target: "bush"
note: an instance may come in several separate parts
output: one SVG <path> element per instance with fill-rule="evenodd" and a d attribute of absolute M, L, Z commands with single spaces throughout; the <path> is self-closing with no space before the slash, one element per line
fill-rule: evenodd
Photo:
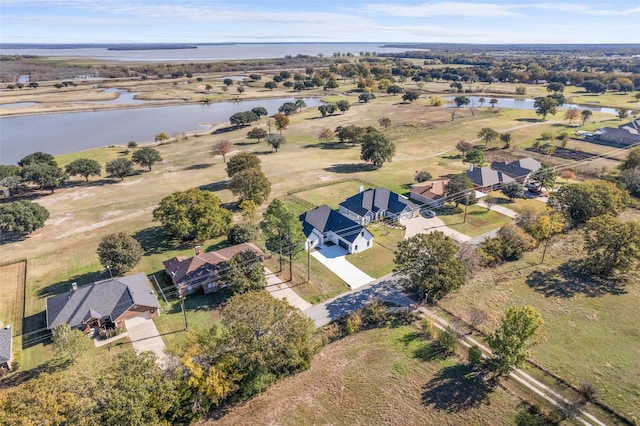
<path fill-rule="evenodd" d="M 432 179 L 432 174 L 426 171 L 417 171 L 414 176 L 414 180 L 419 183 L 427 181 Z"/>
<path fill-rule="evenodd" d="M 235 245 L 247 242 L 252 242 L 258 235 L 258 231 L 257 226 L 236 224 L 228 231 L 227 236 L 228 241 L 231 245 Z"/>
<path fill-rule="evenodd" d="M 444 330 L 439 333 L 438 340 L 438 344 L 446 351 L 450 353 L 454 353 L 457 348 L 459 343 L 458 338 L 458 333 L 450 326 Z"/>
<path fill-rule="evenodd" d="M 431 318 L 423 318 L 419 321 L 418 326 L 420 332 L 424 338 L 429 340 L 433 338 L 436 333 L 436 329 L 434 324 Z"/>
<path fill-rule="evenodd" d="M 382 323 L 386 320 L 386 307 L 383 302 L 378 300 L 368 303 L 365 307 L 363 311 L 364 322 L 370 325 L 378 325 Z"/>
<path fill-rule="evenodd" d="M 353 313 L 349 315 L 346 321 L 345 328 L 346 333 L 349 335 L 359 331 L 362 325 L 362 320 L 361 316 L 354 312 Z"/>
<path fill-rule="evenodd" d="M 488 238 L 480 247 L 483 258 L 483 263 L 489 266 L 496 265 L 508 261 L 514 261 L 520 259 L 523 255 L 525 251 L 529 251 L 535 247 L 536 241 L 519 227 L 513 224 L 505 224 L 498 232 L 497 237 L 493 238 Z"/>
<path fill-rule="evenodd" d="M 570 170 L 563 170 L 559 175 L 560 178 L 567 179 L 576 180 L 577 178 L 577 176 L 575 172 Z"/>
<path fill-rule="evenodd" d="M 553 133 L 549 132 L 543 132 L 540 137 L 540 139 L 545 140 L 552 140 L 553 138 Z"/>
<path fill-rule="evenodd" d="M 481 364 L 482 360 L 482 353 L 478 345 L 472 345 L 468 350 L 468 360 L 469 364 L 473 367 L 476 367 Z"/>

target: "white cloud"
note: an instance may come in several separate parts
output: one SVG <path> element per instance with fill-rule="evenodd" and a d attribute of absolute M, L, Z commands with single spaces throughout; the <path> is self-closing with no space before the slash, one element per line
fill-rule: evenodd
<path fill-rule="evenodd" d="M 412 17 L 447 16 L 460 16 L 484 18 L 491 18 L 512 17 L 520 15 L 504 5 L 488 3 L 454 2 L 433 2 L 416 5 L 412 5 L 388 3 L 372 4 L 367 5 L 365 9 L 368 11 L 382 13 L 393 16 Z"/>
<path fill-rule="evenodd" d="M 640 7 L 625 9 L 621 4 L 617 4 L 615 8 L 604 8 L 602 4 L 599 3 L 597 8 L 591 7 L 590 5 L 582 3 L 581 4 L 571 3 L 553 3 L 544 2 L 540 3 L 523 3 L 515 7 L 520 8 L 524 8 L 544 10 L 573 13 L 596 16 L 602 16 L 606 15 L 611 16 L 636 14 L 640 14 Z"/>

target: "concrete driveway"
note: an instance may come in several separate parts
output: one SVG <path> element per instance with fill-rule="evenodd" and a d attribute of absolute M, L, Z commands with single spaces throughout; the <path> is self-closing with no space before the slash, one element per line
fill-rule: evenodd
<path fill-rule="evenodd" d="M 264 268 L 267 285 L 266 290 L 275 298 L 286 301 L 291 305 L 303 311 L 313 306 L 298 295 L 298 294 L 285 283 L 275 274 L 267 268 Z"/>
<path fill-rule="evenodd" d="M 320 250 L 317 250 L 311 253 L 311 256 L 315 258 L 343 280 L 353 289 L 355 289 L 375 280 L 345 259 L 348 251 L 337 245 L 333 246 L 322 246 Z"/>
<path fill-rule="evenodd" d="M 402 223 L 406 228 L 405 235 L 405 239 L 409 238 L 417 234 L 438 231 L 442 232 L 456 241 L 461 242 L 469 241 L 471 237 L 447 227 L 443 221 L 437 217 L 431 218 L 427 218 L 420 216 L 403 221 Z"/>
<path fill-rule="evenodd" d="M 165 348 L 165 345 L 153 321 L 153 320 L 140 317 L 135 317 L 124 321 L 125 323 L 130 340 L 134 348 L 138 352 L 151 351 L 155 353 L 159 364 L 163 362 L 166 356 L 164 352 Z"/>

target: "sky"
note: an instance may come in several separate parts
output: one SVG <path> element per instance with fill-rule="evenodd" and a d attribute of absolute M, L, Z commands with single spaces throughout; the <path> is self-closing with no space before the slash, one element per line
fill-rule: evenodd
<path fill-rule="evenodd" d="M 403 43 L 436 42 L 461 43 L 640 43 L 640 0 L 596 1 L 591 0 L 527 1 L 499 0 L 478 2 L 473 1 L 346 0 L 25 0 L 0 0 L 0 41 L 4 43 L 40 43 L 209 42 L 398 42 Z"/>

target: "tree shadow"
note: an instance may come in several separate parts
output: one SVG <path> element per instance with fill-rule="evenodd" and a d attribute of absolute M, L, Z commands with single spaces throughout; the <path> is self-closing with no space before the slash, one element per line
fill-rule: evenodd
<path fill-rule="evenodd" d="M 228 188 L 228 181 L 217 181 L 219 182 L 214 182 L 204 185 L 199 186 L 198 189 L 205 191 L 207 191 L 214 192 L 223 190 Z"/>
<path fill-rule="evenodd" d="M 599 280 L 581 272 L 582 266 L 579 261 L 572 260 L 561 265 L 557 268 L 546 271 L 534 271 L 526 278 L 526 284 L 531 288 L 547 297 L 557 297 L 570 298 L 577 294 L 581 294 L 590 297 L 597 297 L 604 294 L 621 295 L 626 293 L 624 280 L 616 279 Z"/>
<path fill-rule="evenodd" d="M 358 164 L 335 164 L 332 166 L 323 169 L 328 172 L 347 174 L 354 173 L 372 171 L 378 169 L 374 165 L 366 163 L 362 163 Z"/>
<path fill-rule="evenodd" d="M 269 150 L 267 151 L 254 151 L 253 154 L 258 155 L 267 155 L 274 154 L 277 152 L 273 150 Z"/>
<path fill-rule="evenodd" d="M 515 121 L 521 122 L 525 122 L 532 123 L 540 122 L 542 120 L 535 118 L 516 118 Z"/>
<path fill-rule="evenodd" d="M 255 145 L 260 143 L 260 141 L 251 142 L 247 141 L 243 142 L 235 142 L 234 145 L 237 146 L 244 146 Z"/>
<path fill-rule="evenodd" d="M 229 297 L 231 297 L 233 293 L 229 290 L 224 288 L 209 294 L 195 294 L 185 297 L 184 301 L 185 311 L 198 312 L 198 311 L 203 312 L 210 311 L 222 308 L 226 303 Z M 174 303 L 169 310 L 168 313 L 180 313 L 182 310 L 180 303 Z"/>
<path fill-rule="evenodd" d="M 237 129 L 235 126 L 231 126 L 227 127 L 222 127 L 217 129 L 210 133 L 216 135 L 218 134 L 221 134 L 233 131 Z"/>
<path fill-rule="evenodd" d="M 230 245 L 227 239 L 218 242 L 210 245 L 205 248 L 205 252 L 213 251 L 222 249 L 223 248 L 229 247 Z"/>
<path fill-rule="evenodd" d="M 427 362 L 446 359 L 448 355 L 438 344 L 425 342 L 413 351 L 413 357 L 422 361 Z"/>
<path fill-rule="evenodd" d="M 25 240 L 28 236 L 28 234 L 26 234 L 15 232 L 2 232 L 4 233 L 0 233 L 0 246 L 6 244 L 8 244 Z"/>
<path fill-rule="evenodd" d="M 343 143 L 337 142 L 321 142 L 313 144 L 308 144 L 301 147 L 306 148 L 315 148 L 327 150 L 339 150 L 348 149 L 352 147 L 353 145 L 348 146 L 348 145 Z"/>
<path fill-rule="evenodd" d="M 422 400 L 424 405 L 440 410 L 458 412 L 467 410 L 482 405 L 490 405 L 489 395 L 494 389 L 494 385 L 486 380 L 481 374 L 472 371 L 468 366 L 459 364 L 450 367 L 446 367 L 437 375 L 428 382 L 423 388 Z"/>
<path fill-rule="evenodd" d="M 46 361 L 42 364 L 32 369 L 21 371 L 11 374 L 0 380 L 0 388 L 4 388 L 4 389 L 19 385 L 27 381 L 35 378 L 44 373 L 51 374 L 68 368 L 72 363 L 72 361 L 68 359 L 53 358 Z"/>
<path fill-rule="evenodd" d="M 196 164 L 190 165 L 184 168 L 184 170 L 199 170 L 208 168 L 214 165 L 211 163 L 199 163 L 201 164 Z"/>
<path fill-rule="evenodd" d="M 49 343 L 51 335 L 50 331 L 46 329 L 47 325 L 46 318 L 46 311 L 40 311 L 42 312 L 22 318 L 22 348 L 23 350 L 39 344 L 45 344 Z"/>
<path fill-rule="evenodd" d="M 37 291 L 38 297 L 50 297 L 71 290 L 73 282 L 79 286 L 106 279 L 110 277 L 108 271 L 104 270 L 99 271 L 93 271 L 74 275 L 66 280 L 49 285 L 42 288 Z"/>
<path fill-rule="evenodd" d="M 162 253 L 180 248 L 180 243 L 177 241 L 168 237 L 161 226 L 156 226 L 140 230 L 132 236 L 142 245 L 145 255 L 150 255 Z"/>

